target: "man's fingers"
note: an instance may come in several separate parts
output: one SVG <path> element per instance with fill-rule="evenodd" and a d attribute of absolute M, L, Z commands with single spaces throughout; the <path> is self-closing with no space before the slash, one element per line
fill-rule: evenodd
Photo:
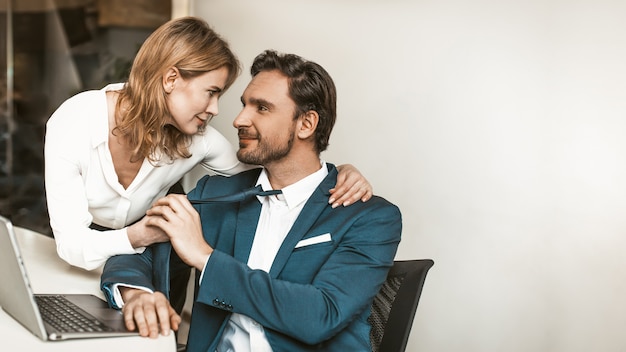
<path fill-rule="evenodd" d="M 180 318 L 173 309 L 163 294 L 159 292 L 151 293 L 147 293 L 138 295 L 125 304 L 123 311 L 125 323 L 127 328 L 132 331 L 137 329 L 140 335 L 144 337 L 157 338 L 160 332 L 164 335 L 169 335 L 171 329 L 177 330 Z"/>
<path fill-rule="evenodd" d="M 130 331 L 134 331 L 136 328 L 135 322 L 135 318 L 133 313 L 127 309 L 127 305 L 125 305 L 123 311 L 123 315 L 126 328 Z"/>
<path fill-rule="evenodd" d="M 145 337 L 149 336 L 150 329 L 146 320 L 142 305 L 134 303 L 129 303 L 124 306 L 123 314 L 124 312 L 124 318 L 127 328 L 129 328 L 134 325 L 138 331 L 141 336 Z"/>
<path fill-rule="evenodd" d="M 174 331 L 178 331 L 182 319 L 175 311 L 171 306 L 169 306 L 170 314 L 170 322 L 171 326 Z"/>
<path fill-rule="evenodd" d="M 155 307 L 155 301 L 144 302 L 143 307 L 143 313 L 147 327 L 148 333 L 150 338 L 154 338 L 158 337 L 159 333 L 159 321 Z M 154 299 L 154 294 L 153 297 Z"/>
<path fill-rule="evenodd" d="M 150 216 L 158 216 L 163 218 L 169 221 L 171 219 L 172 219 L 176 212 L 168 205 L 156 205 L 146 211 L 146 214 Z"/>
<path fill-rule="evenodd" d="M 167 301 L 164 296 L 162 297 L 155 297 L 156 303 L 156 314 L 158 317 L 158 321 L 160 326 L 160 330 L 161 334 L 166 336 L 169 335 L 171 329 L 177 330 L 177 325 L 176 328 L 170 325 L 170 321 L 173 320 L 173 316 L 170 314 L 177 315 L 173 309 L 170 310 L 171 307 Z M 158 291 L 155 295 L 160 293 Z"/>

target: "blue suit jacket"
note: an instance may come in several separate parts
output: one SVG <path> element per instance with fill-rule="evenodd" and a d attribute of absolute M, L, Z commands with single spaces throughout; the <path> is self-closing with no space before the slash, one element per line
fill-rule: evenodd
<path fill-rule="evenodd" d="M 268 340 L 274 351 L 371 351 L 369 336 L 370 327 L 367 321 L 371 304 L 394 260 L 401 233 L 401 214 L 396 206 L 379 197 L 345 207 L 332 208 L 328 203 L 329 191 L 336 183 L 337 169 L 328 163 L 329 174 L 310 197 L 279 250 L 269 273 L 250 269 L 247 264 L 262 204 L 255 198 L 239 203 L 204 204 L 197 207 L 201 215 L 204 238 L 214 249 L 205 269 L 202 282 L 196 284 L 196 300 L 193 306 L 187 351 L 214 351 L 231 313 L 236 312 L 252 318 L 263 326 Z M 113 283 L 125 283 L 152 288 L 150 252 L 139 255 L 124 255 L 112 257 L 106 264 L 102 277 L 103 290 L 111 303 L 108 286 Z M 190 200 L 230 194 L 255 185 L 260 169 L 255 169 L 231 177 L 207 176 L 201 179 L 194 190 L 187 195 Z M 295 248 L 299 241 L 329 233 L 331 241 Z"/>

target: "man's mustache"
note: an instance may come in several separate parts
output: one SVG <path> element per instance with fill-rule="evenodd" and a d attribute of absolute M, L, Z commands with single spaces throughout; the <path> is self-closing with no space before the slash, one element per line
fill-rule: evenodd
<path fill-rule="evenodd" d="M 258 135 L 253 133 L 249 133 L 246 129 L 239 129 L 238 132 L 238 136 L 239 138 L 248 139 L 254 139 L 258 138 Z"/>

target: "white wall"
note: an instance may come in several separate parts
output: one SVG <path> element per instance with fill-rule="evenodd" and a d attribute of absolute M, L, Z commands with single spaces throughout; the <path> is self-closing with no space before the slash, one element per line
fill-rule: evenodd
<path fill-rule="evenodd" d="M 397 258 L 433 258 L 436 262 L 427 280 L 409 343 L 408 352 L 626 351 L 626 193 L 626 2 L 619 0 L 478 0 L 385 0 L 252 1 L 232 0 L 193 1 L 190 13 L 206 18 L 228 39 L 245 65 L 244 74 L 223 99 L 216 125 L 235 142 L 235 135 L 230 123 L 240 108 L 239 97 L 249 78 L 248 68 L 255 55 L 267 48 L 300 54 L 325 66 L 335 79 L 339 92 L 339 115 L 329 151 L 322 156 L 329 161 L 355 164 L 372 181 L 376 192 L 400 206 L 404 216 L 404 234 Z"/>

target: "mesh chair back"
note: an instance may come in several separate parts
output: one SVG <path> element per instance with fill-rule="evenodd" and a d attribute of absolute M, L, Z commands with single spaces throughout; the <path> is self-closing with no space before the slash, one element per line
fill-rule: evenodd
<path fill-rule="evenodd" d="M 371 314 L 368 320 L 371 326 L 370 336 L 373 352 L 401 352 L 405 351 L 417 306 L 428 270 L 435 264 L 431 259 L 396 261 L 388 274 L 387 279 L 374 299 L 371 309 Z"/>

